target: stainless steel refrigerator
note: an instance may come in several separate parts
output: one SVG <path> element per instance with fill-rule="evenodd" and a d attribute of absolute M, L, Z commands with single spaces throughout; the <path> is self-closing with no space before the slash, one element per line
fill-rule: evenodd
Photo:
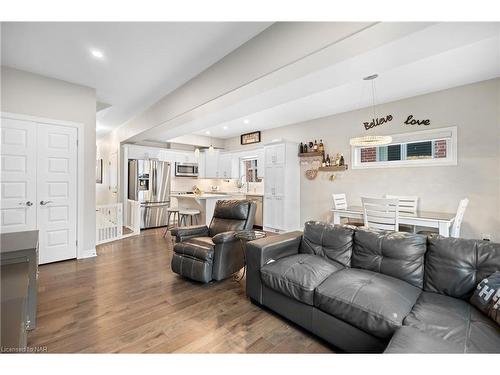
<path fill-rule="evenodd" d="M 167 209 L 170 205 L 170 182 L 171 175 L 170 168 L 171 166 L 169 162 L 155 160 L 129 159 L 128 164 L 128 199 L 140 201 L 141 211 L 141 229 L 158 227 L 167 225 Z"/>

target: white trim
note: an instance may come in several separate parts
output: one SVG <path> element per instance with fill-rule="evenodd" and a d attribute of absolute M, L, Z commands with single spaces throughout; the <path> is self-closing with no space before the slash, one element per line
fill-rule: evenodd
<path fill-rule="evenodd" d="M 84 124 L 70 121 L 52 119 L 29 115 L 6 112 L 0 112 L 0 117 L 4 118 L 34 122 L 38 123 L 74 127 L 77 129 L 77 163 L 78 167 L 77 180 L 77 259 L 85 258 L 93 256 L 96 256 L 95 248 L 88 250 L 83 250 L 82 246 L 84 239 L 84 232 L 83 228 L 84 216 L 84 173 L 84 151 L 85 147 L 84 130 Z"/>
<path fill-rule="evenodd" d="M 79 252 L 77 260 L 78 259 L 82 259 L 89 258 L 97 256 L 96 252 L 96 248 L 93 248 Z"/>
<path fill-rule="evenodd" d="M 424 167 L 455 166 L 458 164 L 457 151 L 458 147 L 457 134 L 458 130 L 456 126 L 440 128 L 404 133 L 393 135 L 393 142 L 390 144 L 395 144 L 431 140 L 448 137 L 450 140 L 447 145 L 447 157 L 442 159 L 423 159 L 411 160 L 391 161 L 364 163 L 360 163 L 360 149 L 367 146 L 351 146 L 351 169 L 374 169 L 379 168 Z"/>

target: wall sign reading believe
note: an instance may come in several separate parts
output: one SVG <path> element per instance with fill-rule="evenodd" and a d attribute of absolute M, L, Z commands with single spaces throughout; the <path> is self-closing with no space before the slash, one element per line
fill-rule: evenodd
<path fill-rule="evenodd" d="M 388 115 L 385 117 L 379 118 L 375 119 L 375 118 L 370 122 L 365 122 L 363 123 L 366 131 L 367 130 L 368 130 L 381 125 L 388 122 L 392 121 L 393 117 L 392 115 Z"/>

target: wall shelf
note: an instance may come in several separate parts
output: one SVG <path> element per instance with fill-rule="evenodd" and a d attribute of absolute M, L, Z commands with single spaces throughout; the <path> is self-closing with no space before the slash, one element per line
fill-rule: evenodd
<path fill-rule="evenodd" d="M 341 166 L 333 166 L 323 167 L 319 167 L 318 171 L 334 172 L 338 172 L 345 171 L 348 169 L 348 165 L 345 165 Z"/>
<path fill-rule="evenodd" d="M 322 157 L 323 155 L 323 153 L 321 152 L 309 152 L 305 153 L 298 153 L 298 156 L 301 157 Z"/>

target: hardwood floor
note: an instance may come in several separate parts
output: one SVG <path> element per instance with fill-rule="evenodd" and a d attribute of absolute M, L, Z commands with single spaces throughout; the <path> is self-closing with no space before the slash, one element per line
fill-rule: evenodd
<path fill-rule="evenodd" d="M 162 230 L 145 230 L 138 236 L 99 246 L 95 258 L 62 262 L 40 266 L 37 328 L 29 334 L 28 346 L 46 347 L 48 353 L 112 353 L 116 352 L 131 353 L 189 353 L 193 352 L 202 353 L 330 353 L 331 349 L 323 342 L 274 314 L 252 304 L 245 295 L 245 280 L 238 282 L 229 279 L 222 282 L 203 285 L 183 279 L 171 272 L 172 243 L 170 238 L 161 238 Z"/>

